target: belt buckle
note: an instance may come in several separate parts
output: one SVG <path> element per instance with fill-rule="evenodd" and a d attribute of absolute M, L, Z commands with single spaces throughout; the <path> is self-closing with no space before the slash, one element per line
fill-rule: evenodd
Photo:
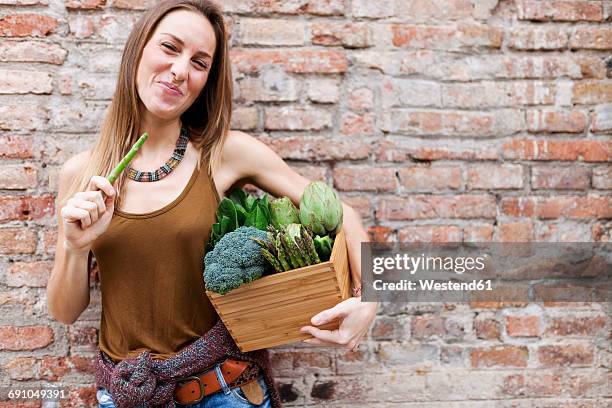
<path fill-rule="evenodd" d="M 188 376 L 190 377 L 186 377 L 179 381 L 179 384 L 188 382 L 192 380 L 196 380 L 199 385 L 200 391 L 200 397 L 196 400 L 188 403 L 189 405 L 194 404 L 201 402 L 205 396 L 204 392 L 205 394 L 204 386 L 201 379 L 197 376 Z M 174 395 L 173 394 L 173 399 L 176 404 L 183 404 L 175 400 Z"/>

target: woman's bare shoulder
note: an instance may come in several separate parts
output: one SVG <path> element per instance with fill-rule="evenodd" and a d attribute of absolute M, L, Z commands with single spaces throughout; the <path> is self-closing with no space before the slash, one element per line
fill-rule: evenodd
<path fill-rule="evenodd" d="M 91 150 L 87 150 L 73 156 L 66 161 L 61 168 L 59 176 L 60 178 L 60 186 L 70 184 L 85 167 L 89 159 L 91 154 Z"/>

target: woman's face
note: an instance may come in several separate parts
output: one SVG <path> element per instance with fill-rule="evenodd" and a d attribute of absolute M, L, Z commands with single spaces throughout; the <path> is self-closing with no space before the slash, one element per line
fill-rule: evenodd
<path fill-rule="evenodd" d="M 146 109 L 152 114 L 162 119 L 172 119 L 177 118 L 189 108 L 202 91 L 206 83 L 214 54 L 216 43 L 214 31 L 208 19 L 198 13 L 188 10 L 176 10 L 169 13 L 161 19 L 150 39 L 145 45 L 137 72 L 136 83 L 139 97 Z"/>

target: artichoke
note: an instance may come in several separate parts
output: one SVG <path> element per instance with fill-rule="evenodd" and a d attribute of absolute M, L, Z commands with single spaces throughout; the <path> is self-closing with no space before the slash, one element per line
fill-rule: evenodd
<path fill-rule="evenodd" d="M 269 205 L 270 211 L 270 221 L 273 226 L 278 229 L 293 223 L 299 223 L 299 215 L 297 209 L 288 197 L 282 197 L 271 201 Z"/>
<path fill-rule="evenodd" d="M 337 192 L 326 184 L 319 181 L 313 181 L 305 189 L 300 201 L 299 219 L 301 224 L 317 235 L 323 236 L 332 233 L 338 232 L 342 225 L 343 213 L 342 204 Z"/>

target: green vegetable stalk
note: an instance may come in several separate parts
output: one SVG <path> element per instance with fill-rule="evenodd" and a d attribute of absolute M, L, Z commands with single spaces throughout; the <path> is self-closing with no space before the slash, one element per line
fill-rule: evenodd
<path fill-rule="evenodd" d="M 131 161 L 136 154 L 139 149 L 144 143 L 148 137 L 148 132 L 144 132 L 123 159 L 120 162 L 111 172 L 107 177 L 108 180 L 112 185 Z"/>

